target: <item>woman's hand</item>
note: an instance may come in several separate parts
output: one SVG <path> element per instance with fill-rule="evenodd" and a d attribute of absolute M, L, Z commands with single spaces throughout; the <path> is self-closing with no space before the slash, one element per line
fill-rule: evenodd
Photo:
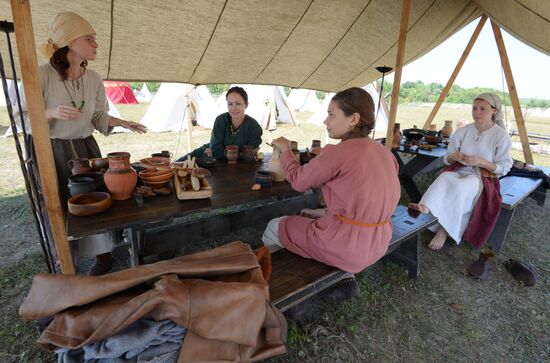
<path fill-rule="evenodd" d="M 314 209 L 305 208 L 300 211 L 300 215 L 306 217 L 310 218 L 314 218 L 314 219 L 322 217 L 325 215 L 326 215 L 326 208 L 322 208 Z"/>
<path fill-rule="evenodd" d="M 484 168 L 492 172 L 496 170 L 496 164 L 492 163 L 481 157 L 476 155 L 464 155 L 462 162 L 463 163 L 470 166 L 475 166 Z"/>
<path fill-rule="evenodd" d="M 119 126 L 132 131 L 135 132 L 142 134 L 142 133 L 146 133 L 148 131 L 146 127 L 146 126 L 136 122 L 123 120 L 113 117 L 112 116 L 108 125 L 112 127 Z"/>
<path fill-rule="evenodd" d="M 447 161 L 450 163 L 459 162 L 463 162 L 464 157 L 465 155 L 458 151 L 448 155 L 447 157 Z"/>
<path fill-rule="evenodd" d="M 52 122 L 56 119 L 63 120 L 75 120 L 81 117 L 82 113 L 76 108 L 69 106 L 64 105 L 60 105 L 54 108 L 46 109 L 46 117 L 48 122 Z"/>
<path fill-rule="evenodd" d="M 281 151 L 281 153 L 288 151 L 291 151 L 290 141 L 287 139 L 283 137 L 279 137 L 279 138 L 273 140 L 272 143 L 273 146 L 277 146 Z"/>

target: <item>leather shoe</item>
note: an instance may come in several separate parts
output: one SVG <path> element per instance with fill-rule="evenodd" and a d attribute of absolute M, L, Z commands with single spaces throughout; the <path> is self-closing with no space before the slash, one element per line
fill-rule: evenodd
<path fill-rule="evenodd" d="M 312 304 L 311 299 L 308 299 L 294 306 L 285 312 L 284 315 L 289 319 L 293 320 L 298 326 L 303 326 L 311 316 L 312 314 Z"/>
<path fill-rule="evenodd" d="M 360 295 L 360 289 L 355 279 L 356 278 L 346 278 L 341 280 L 332 287 L 320 293 L 320 297 L 324 300 L 339 303 L 351 299 Z"/>
<path fill-rule="evenodd" d="M 505 268 L 509 271 L 516 280 L 523 283 L 526 286 L 531 286 L 535 285 L 536 281 L 536 276 L 535 272 L 533 268 L 527 264 L 513 259 L 508 259 L 504 264 Z"/>
<path fill-rule="evenodd" d="M 480 251 L 480 254 L 478 260 L 471 264 L 467 268 L 467 272 L 472 276 L 481 280 L 486 280 L 489 278 L 491 270 L 491 262 L 494 257 L 494 253 L 490 250 L 485 248 Z"/>

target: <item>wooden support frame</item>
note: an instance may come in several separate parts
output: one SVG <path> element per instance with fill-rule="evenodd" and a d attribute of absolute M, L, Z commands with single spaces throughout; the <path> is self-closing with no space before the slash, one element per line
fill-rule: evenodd
<path fill-rule="evenodd" d="M 55 165 L 51 146 L 49 130 L 45 112 L 45 108 L 40 81 L 32 21 L 30 1 L 26 0 L 11 0 L 11 6 L 23 83 L 29 114 L 40 177 L 43 192 L 50 225 L 62 273 L 67 274 L 74 274 L 75 270 L 69 243 L 67 238 L 64 215 L 61 205 Z"/>
<path fill-rule="evenodd" d="M 512 104 L 520 139 L 522 145 L 525 162 L 529 164 L 534 164 L 524 120 L 521 110 L 519 99 L 507 53 L 500 28 L 492 19 L 491 21 L 491 25 L 501 60 L 502 65 L 506 79 Z"/>
<path fill-rule="evenodd" d="M 388 122 L 388 126 L 385 146 L 390 151 L 392 147 L 393 135 L 398 103 L 400 86 L 402 71 L 405 50 L 406 38 L 410 9 L 410 0 L 403 0 L 398 45 L 396 62 L 394 80 L 392 92 L 392 96 L 390 108 L 390 112 Z"/>
<path fill-rule="evenodd" d="M 455 81 L 460 71 L 472 49 L 482 29 L 485 24 L 487 19 L 487 15 L 482 15 L 482 16 L 467 45 L 463 53 L 449 79 L 447 83 L 441 93 L 429 116 L 424 124 L 423 129 L 428 129 L 440 108 L 447 95 Z"/>

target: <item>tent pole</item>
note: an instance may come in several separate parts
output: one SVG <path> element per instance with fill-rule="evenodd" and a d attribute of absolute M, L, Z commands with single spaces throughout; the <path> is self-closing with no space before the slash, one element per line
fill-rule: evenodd
<path fill-rule="evenodd" d="M 187 107 L 187 112 L 185 112 L 186 116 L 187 126 L 188 130 L 187 135 L 188 153 L 189 152 L 193 151 L 192 144 L 192 129 L 193 127 L 191 117 L 191 102 L 190 98 L 186 95 L 187 104 L 186 109 Z"/>
<path fill-rule="evenodd" d="M 381 85 L 377 80 L 377 88 L 376 86 L 379 95 L 380 103 L 384 112 L 386 116 L 389 115 L 389 108 L 387 103 L 381 92 Z"/>
<path fill-rule="evenodd" d="M 477 26 L 472 35 L 470 40 L 457 64 L 446 85 L 442 91 L 439 97 L 423 127 L 423 129 L 428 129 L 440 108 L 447 95 L 455 81 L 473 46 L 477 40 L 480 33 L 487 20 L 487 16 L 483 14 Z"/>
<path fill-rule="evenodd" d="M 525 162 L 529 164 L 533 164 L 533 159 L 529 143 L 524 120 L 521 110 L 519 99 L 507 53 L 501 32 L 499 26 L 491 19 L 491 24 L 501 60 L 502 65 L 508 86 L 517 126 L 522 145 Z"/>
<path fill-rule="evenodd" d="M 394 83 L 392 91 L 392 97 L 390 107 L 386 140 L 386 148 L 390 150 L 392 147 L 393 135 L 398 103 L 400 86 L 404 56 L 409 16 L 410 8 L 410 0 L 403 0 L 403 6 L 401 16 L 398 47 L 394 79 Z"/>
<path fill-rule="evenodd" d="M 11 0 L 11 5 L 20 64 L 26 99 L 28 104 L 29 116 L 40 175 L 47 210 L 57 253 L 60 263 L 62 274 L 74 274 L 75 270 L 69 244 L 66 233 L 64 214 L 61 206 L 56 172 L 51 145 L 48 124 L 46 120 L 45 107 L 38 72 L 38 66 L 30 6 L 30 2 L 26 0 Z"/>

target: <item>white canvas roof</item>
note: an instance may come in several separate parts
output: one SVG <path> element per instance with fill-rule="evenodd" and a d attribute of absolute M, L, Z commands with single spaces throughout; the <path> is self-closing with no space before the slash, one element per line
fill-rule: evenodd
<path fill-rule="evenodd" d="M 99 45 L 98 58 L 91 66 L 105 79 L 136 81 L 155 81 L 197 84 L 220 83 L 274 84 L 300 88 L 335 91 L 354 86 L 362 86 L 380 78 L 375 66 L 395 64 L 401 15 L 402 0 L 330 0 L 308 1 L 288 0 L 253 2 L 245 0 L 164 0 L 161 7 L 155 2 L 95 0 L 32 0 L 31 5 L 33 29 L 37 46 L 45 42 L 48 22 L 61 10 L 70 10 L 82 14 L 93 24 Z M 486 14 L 513 35 L 543 52 L 550 55 L 550 10 L 548 0 L 415 0 L 411 4 L 404 60 L 406 64 L 426 53 L 482 14 Z M 12 22 L 10 1 L 0 0 L 0 14 Z M 6 38 L 0 40 L 1 54 L 6 54 Z"/>

